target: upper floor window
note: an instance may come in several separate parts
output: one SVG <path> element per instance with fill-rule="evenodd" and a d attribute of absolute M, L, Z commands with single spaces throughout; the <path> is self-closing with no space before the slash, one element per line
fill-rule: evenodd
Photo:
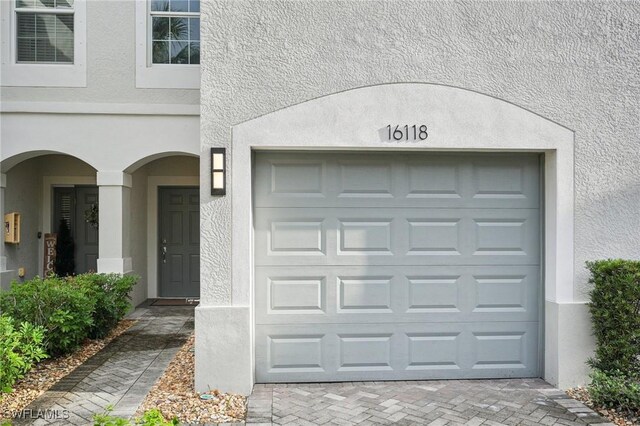
<path fill-rule="evenodd" d="M 15 6 L 16 20 L 16 62 L 21 63 L 74 63 L 74 7 L 73 0 L 16 0 Z"/>
<path fill-rule="evenodd" d="M 197 0 L 136 0 L 136 88 L 147 88 L 200 89 L 200 50 L 201 2 Z"/>
<path fill-rule="evenodd" d="M 0 0 L 0 66 L 1 86 L 40 87 L 86 87 L 87 79 L 87 0 Z"/>
<path fill-rule="evenodd" d="M 151 56 L 153 64 L 200 64 L 200 5 L 199 0 L 152 0 L 150 4 L 152 47 Z"/>

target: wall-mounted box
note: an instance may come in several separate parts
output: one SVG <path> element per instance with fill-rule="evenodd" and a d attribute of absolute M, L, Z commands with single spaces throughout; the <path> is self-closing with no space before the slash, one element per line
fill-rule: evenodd
<path fill-rule="evenodd" d="M 15 212 L 11 213 L 5 214 L 4 219 L 4 239 L 5 243 L 17 244 L 20 243 L 20 214 Z"/>

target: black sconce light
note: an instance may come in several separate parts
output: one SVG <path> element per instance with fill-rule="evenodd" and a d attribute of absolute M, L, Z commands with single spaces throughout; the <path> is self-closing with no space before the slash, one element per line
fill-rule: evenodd
<path fill-rule="evenodd" d="M 226 164 L 225 160 L 226 152 L 226 148 L 211 148 L 211 196 L 219 196 L 226 195 Z"/>

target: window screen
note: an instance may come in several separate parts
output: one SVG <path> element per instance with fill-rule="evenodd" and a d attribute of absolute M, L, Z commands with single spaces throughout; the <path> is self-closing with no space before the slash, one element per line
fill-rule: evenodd
<path fill-rule="evenodd" d="M 173 0 L 159 1 L 153 0 L 151 4 L 151 22 L 152 64 L 200 64 L 200 6 L 199 1 L 189 0 Z"/>
<path fill-rule="evenodd" d="M 73 4 L 72 0 L 16 0 L 16 26 L 17 62 L 58 63 L 73 63 L 74 57 L 74 23 Z"/>

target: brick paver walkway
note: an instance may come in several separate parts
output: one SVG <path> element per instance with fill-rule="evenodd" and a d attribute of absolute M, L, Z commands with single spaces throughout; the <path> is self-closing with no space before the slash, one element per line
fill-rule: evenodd
<path fill-rule="evenodd" d="M 391 382 L 257 385 L 249 399 L 248 424 L 317 425 L 377 425 L 381 424 L 442 426 L 447 425 L 598 425 L 611 424 L 584 405 L 539 379 L 509 379 L 497 380 Z"/>
<path fill-rule="evenodd" d="M 193 318 L 194 308 L 190 306 L 181 307 L 154 307 L 138 308 L 130 317 L 138 320 L 138 322 L 32 403 L 28 408 L 31 412 L 29 419 L 13 420 L 16 425 L 30 424 L 81 425 L 93 424 L 92 419 L 93 414 L 103 412 L 105 407 L 111 404 L 114 408 L 113 415 L 128 417 L 133 415 L 155 382 L 161 375 L 193 329 Z M 49 419 L 37 418 L 38 412 Z"/>

